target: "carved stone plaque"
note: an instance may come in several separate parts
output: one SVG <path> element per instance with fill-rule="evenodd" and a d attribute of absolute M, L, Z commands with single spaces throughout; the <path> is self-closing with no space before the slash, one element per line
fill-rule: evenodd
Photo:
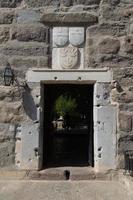
<path fill-rule="evenodd" d="M 85 32 L 83 27 L 70 27 L 69 30 L 69 39 L 70 43 L 74 46 L 79 46 L 84 43 Z"/>
<path fill-rule="evenodd" d="M 53 30 L 53 45 L 59 47 L 64 46 L 68 43 L 69 39 L 69 28 L 67 27 L 54 27 Z"/>
<path fill-rule="evenodd" d="M 60 64 L 63 69 L 70 69 L 75 68 L 78 64 L 78 48 L 74 47 L 71 45 L 69 45 L 69 46 L 65 48 L 61 48 L 60 51 Z"/>

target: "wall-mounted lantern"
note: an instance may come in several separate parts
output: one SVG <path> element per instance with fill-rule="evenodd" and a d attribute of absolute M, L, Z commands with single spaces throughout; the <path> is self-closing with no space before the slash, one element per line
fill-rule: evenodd
<path fill-rule="evenodd" d="M 5 86 L 9 86 L 14 83 L 14 72 L 11 68 L 10 64 L 8 63 L 6 67 L 5 66 L 4 75 L 4 80 Z"/>

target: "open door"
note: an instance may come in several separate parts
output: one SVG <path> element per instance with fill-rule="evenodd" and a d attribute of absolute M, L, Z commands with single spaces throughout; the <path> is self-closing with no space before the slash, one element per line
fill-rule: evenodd
<path fill-rule="evenodd" d="M 72 166 L 94 166 L 93 143 L 93 85 L 81 84 L 45 84 L 44 87 L 44 123 L 43 121 L 44 127 L 44 137 L 43 166 L 44 168 L 49 167 Z M 67 113 L 63 122 L 63 127 L 59 127 L 59 123 L 61 123 L 60 118 L 61 116 L 54 112 L 55 105 L 60 97 L 65 98 L 69 101 L 70 99 L 74 100 L 76 104 L 76 108 L 73 114 L 72 113 L 73 111 L 69 114 Z M 56 126 L 53 126 L 53 123 L 56 123 Z M 71 118 L 70 114 L 73 115 Z"/>

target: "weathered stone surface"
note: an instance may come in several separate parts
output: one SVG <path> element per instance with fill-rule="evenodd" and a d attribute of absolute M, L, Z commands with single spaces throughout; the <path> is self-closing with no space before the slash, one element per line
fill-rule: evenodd
<path fill-rule="evenodd" d="M 125 112 L 120 112 L 119 115 L 119 127 L 121 131 L 131 131 L 132 129 L 132 118 L 133 114 Z"/>
<path fill-rule="evenodd" d="M 116 22 L 120 21 L 121 22 L 128 23 L 131 18 L 133 14 L 133 12 L 132 5 L 127 6 L 129 5 L 128 4 L 123 6 L 116 6 L 111 3 L 106 3 L 102 2 L 101 4 L 100 11 L 100 17 L 99 19 L 101 23 L 106 22 L 104 23 L 110 22 L 108 23 L 112 22 Z"/>
<path fill-rule="evenodd" d="M 37 1 L 33 0 L 26 0 L 27 5 L 31 7 L 35 7 L 46 6 L 57 6 L 61 5 L 62 6 L 66 6 L 68 7 L 73 5 L 77 5 L 81 4 L 86 5 L 99 4 L 100 2 L 100 0 L 51 0 L 53 1 L 47 0 L 41 0 Z"/>
<path fill-rule="evenodd" d="M 8 103 L 10 102 L 4 103 L 6 102 L 2 101 L 1 100 L 0 105 L 1 116 L 0 121 L 2 123 L 16 123 L 23 120 L 24 118 L 23 114 L 23 110 L 22 103 L 20 102 Z"/>
<path fill-rule="evenodd" d="M 37 7 L 48 6 L 52 6 L 50 5 L 54 6 L 58 6 L 60 4 L 59 1 L 60 0 L 51 0 L 53 1 L 49 0 L 37 0 L 39 1 L 33 0 L 25 0 L 25 1 L 29 7 Z"/>
<path fill-rule="evenodd" d="M 8 61 L 8 57 L 0 54 L 0 68 L 1 70 L 7 65 Z"/>
<path fill-rule="evenodd" d="M 133 53 L 133 36 L 127 36 L 125 39 L 125 47 L 124 45 L 125 49 L 125 52 L 129 53 Z"/>
<path fill-rule="evenodd" d="M 2 54 L 10 56 L 16 55 L 19 56 L 46 56 L 47 52 L 47 48 L 46 44 L 42 43 L 35 42 L 37 43 L 31 42 L 26 43 L 22 42 L 18 42 L 15 41 L 7 43 L 6 44 L 5 46 L 0 46 L 0 54 Z"/>
<path fill-rule="evenodd" d="M 48 28 L 43 25 L 38 23 L 39 24 L 20 24 L 16 26 L 18 27 L 13 27 L 12 30 L 12 39 L 17 39 L 19 41 L 34 41 L 43 42 L 47 42 L 48 34 Z"/>
<path fill-rule="evenodd" d="M 131 150 L 133 149 L 133 141 L 132 143 L 133 139 L 133 134 L 127 135 L 130 133 L 126 132 L 126 135 L 121 135 L 121 136 L 118 141 L 118 152 L 119 154 L 123 154 L 126 152 L 124 151 Z"/>
<path fill-rule="evenodd" d="M 8 140 L 10 141 L 11 139 L 15 139 L 15 125 L 11 124 L 4 123 L 0 123 L 0 142 L 4 142 Z"/>
<path fill-rule="evenodd" d="M 102 0 L 102 4 L 106 4 L 117 5 L 120 3 L 120 0 Z"/>
<path fill-rule="evenodd" d="M 16 12 L 16 17 L 17 23 L 21 24 L 24 23 L 24 24 L 27 23 L 25 24 L 30 23 L 35 23 L 40 21 L 40 17 L 41 15 L 39 11 L 30 9 L 25 9 L 19 10 L 19 8 Z"/>
<path fill-rule="evenodd" d="M 7 26 L 0 26 L 0 44 L 3 43 L 4 43 L 9 40 L 10 36 L 10 28 Z"/>
<path fill-rule="evenodd" d="M 100 18 L 101 22 L 104 22 L 108 20 L 113 20 L 114 19 L 114 15 L 113 11 L 114 13 L 114 8 L 109 5 L 110 4 L 103 4 L 105 3 L 101 4 L 100 11 Z"/>
<path fill-rule="evenodd" d="M 0 167 L 7 167 L 7 166 L 9 167 L 14 164 L 15 150 L 14 152 L 15 146 L 15 126 L 13 124 L 1 123 L 0 124 Z"/>
<path fill-rule="evenodd" d="M 40 68 L 51 68 L 50 63 L 49 57 L 42 57 L 39 59 L 38 66 Z"/>
<path fill-rule="evenodd" d="M 18 88 L 18 87 L 11 86 L 9 87 L 4 86 L 0 86 L 0 101 L 9 102 L 17 101 L 21 99 L 20 89 L 19 91 Z"/>
<path fill-rule="evenodd" d="M 120 169 L 124 169 L 125 167 L 125 161 L 124 154 L 122 153 L 118 155 L 117 160 L 117 168 Z"/>
<path fill-rule="evenodd" d="M 73 13 L 67 12 L 69 13 L 61 12 L 62 13 L 57 12 L 55 13 L 44 13 L 42 17 L 41 18 L 41 22 L 44 23 L 59 23 L 59 24 L 64 22 L 65 23 L 74 23 L 74 24 L 78 23 L 82 24 L 80 23 L 87 23 L 88 27 L 89 25 L 93 25 L 97 23 L 98 23 L 98 17 L 95 15 L 91 14 L 87 12 L 78 13 L 74 12 Z"/>
<path fill-rule="evenodd" d="M 14 15 L 14 11 L 6 9 L 2 9 L 1 11 L 0 9 L 0 24 L 11 24 L 13 21 Z"/>
<path fill-rule="evenodd" d="M 120 103 L 119 106 L 120 111 L 133 112 L 133 103 Z"/>
<path fill-rule="evenodd" d="M 86 5 L 99 4 L 100 2 L 100 0 L 74 0 L 74 4 L 77 4 L 75 5 L 80 4 Z"/>
<path fill-rule="evenodd" d="M 0 3 L 0 7 L 4 7 L 11 8 L 17 7 L 21 2 L 23 0 L 1 0 Z"/>
<path fill-rule="evenodd" d="M 111 36 L 121 36 L 126 34 L 126 30 L 124 29 L 126 29 L 125 24 L 120 23 L 122 24 L 115 22 L 117 23 L 113 23 L 107 24 L 109 23 L 105 23 L 98 25 L 97 25 L 90 27 L 87 28 L 87 36 L 89 37 L 91 36 L 92 38 L 92 36 L 97 38 L 99 35 L 102 36 L 100 35 L 104 36 L 102 35 L 108 36 L 106 35 Z"/>
<path fill-rule="evenodd" d="M 67 7 L 72 6 L 73 2 L 73 0 L 60 0 L 60 5 L 62 6 L 66 6 Z"/>
<path fill-rule="evenodd" d="M 132 4 L 132 0 L 120 0 L 121 3 L 128 4 Z"/>
<path fill-rule="evenodd" d="M 14 163 L 15 156 L 14 151 L 15 143 L 14 141 L 12 142 L 7 142 L 1 143 L 0 148 L 0 167 L 11 167 Z"/>
<path fill-rule="evenodd" d="M 119 40 L 112 38 L 106 38 L 102 40 L 99 44 L 99 52 L 103 54 L 108 54 L 112 53 L 115 54 L 119 51 L 120 47 L 120 43 Z"/>
<path fill-rule="evenodd" d="M 113 76 L 114 80 L 117 80 L 119 84 L 123 87 L 125 87 L 133 85 L 133 67 L 126 67 L 126 70 L 125 67 L 121 67 L 121 69 L 118 68 L 114 69 L 113 70 Z"/>
<path fill-rule="evenodd" d="M 19 57 L 11 57 L 9 60 L 10 65 L 14 68 L 14 67 L 17 68 L 21 69 L 22 67 L 23 71 L 25 69 L 37 67 L 37 58 L 35 57 L 30 57 L 24 58 L 26 57 L 21 57 L 17 56 Z"/>

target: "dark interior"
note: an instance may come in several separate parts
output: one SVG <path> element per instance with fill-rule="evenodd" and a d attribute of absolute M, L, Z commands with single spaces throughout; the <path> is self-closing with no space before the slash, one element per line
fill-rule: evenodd
<path fill-rule="evenodd" d="M 44 143 L 43 164 L 44 168 L 50 167 L 73 166 L 89 166 L 87 165 L 94 166 L 93 145 L 93 85 L 81 84 L 45 84 L 44 87 L 44 125 L 44 129 L 43 127 L 44 133 L 44 140 L 43 145 Z M 68 96 L 76 100 L 76 107 L 74 116 L 76 112 L 78 117 L 72 117 L 70 121 L 71 125 L 66 125 L 66 127 L 60 129 L 53 127 L 53 121 L 58 120 L 59 116 L 58 117 L 54 110 L 55 106 L 55 103 L 60 95 Z"/>

